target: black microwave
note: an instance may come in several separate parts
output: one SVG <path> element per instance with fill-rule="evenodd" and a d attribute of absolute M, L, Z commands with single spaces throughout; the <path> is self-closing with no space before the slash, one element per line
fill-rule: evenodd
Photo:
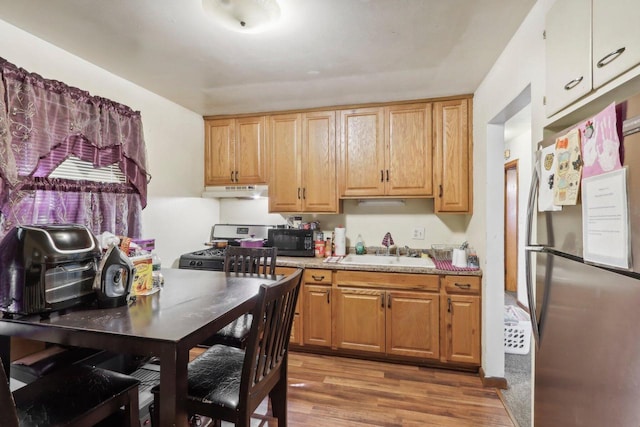
<path fill-rule="evenodd" d="M 314 230 L 297 229 L 289 228 L 273 228 L 268 230 L 268 246 L 277 247 L 277 255 L 287 256 L 314 257 Z"/>

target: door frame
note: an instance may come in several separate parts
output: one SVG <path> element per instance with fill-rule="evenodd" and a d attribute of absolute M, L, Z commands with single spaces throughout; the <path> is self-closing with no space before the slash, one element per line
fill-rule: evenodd
<path fill-rule="evenodd" d="M 504 249 L 505 253 L 504 274 L 504 283 L 505 291 L 517 293 L 518 287 L 518 237 L 519 222 L 518 218 L 519 214 L 519 177 L 518 158 L 504 164 L 504 239 Z M 506 230 L 508 225 L 507 216 L 507 193 L 506 189 L 508 184 L 507 179 L 507 172 L 510 170 L 515 170 L 515 184 L 516 188 L 515 193 L 515 231 Z M 508 246 L 506 240 L 510 238 L 514 239 L 513 252 L 514 262 L 513 271 L 509 271 L 509 265 L 506 261 L 508 257 L 507 250 Z M 514 279 L 512 286 L 509 285 L 508 277 L 513 277 Z"/>

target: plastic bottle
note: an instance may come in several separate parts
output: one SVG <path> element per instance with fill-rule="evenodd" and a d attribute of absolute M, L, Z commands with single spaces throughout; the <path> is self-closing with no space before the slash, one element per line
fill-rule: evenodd
<path fill-rule="evenodd" d="M 161 272 L 161 260 L 159 256 L 154 252 L 152 252 L 152 269 L 153 287 L 161 287 L 164 283 L 164 278 Z"/>
<path fill-rule="evenodd" d="M 363 240 L 361 235 L 359 234 L 358 234 L 356 243 L 355 248 L 356 254 L 361 255 L 365 252 Z"/>
<path fill-rule="evenodd" d="M 326 240 L 324 256 L 327 257 L 331 257 L 332 255 L 332 239 L 329 237 L 327 237 Z"/>

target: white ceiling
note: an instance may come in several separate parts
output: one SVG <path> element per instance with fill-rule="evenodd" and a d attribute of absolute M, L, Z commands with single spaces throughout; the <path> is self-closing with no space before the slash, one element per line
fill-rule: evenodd
<path fill-rule="evenodd" d="M 0 0 L 0 19 L 5 21 L 202 115 L 260 112 L 362 103 L 426 98 L 473 93 L 535 2 L 531 0 L 279 0 L 282 15 L 280 25 L 262 34 L 243 34 L 232 32 L 215 24 L 203 12 L 200 0 Z"/>

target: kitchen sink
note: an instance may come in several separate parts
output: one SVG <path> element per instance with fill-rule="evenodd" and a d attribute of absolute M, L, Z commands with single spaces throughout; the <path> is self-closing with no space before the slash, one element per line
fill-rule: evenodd
<path fill-rule="evenodd" d="M 436 268 L 431 258 L 417 258 L 402 256 L 399 257 L 394 255 L 387 256 L 379 255 L 359 255 L 349 254 L 339 261 L 340 264 L 376 265 L 387 266 L 421 267 L 430 268 Z"/>

